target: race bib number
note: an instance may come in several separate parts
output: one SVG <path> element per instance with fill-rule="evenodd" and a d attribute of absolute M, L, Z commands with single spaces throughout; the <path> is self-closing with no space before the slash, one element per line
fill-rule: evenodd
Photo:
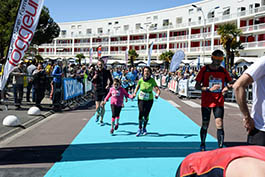
<path fill-rule="evenodd" d="M 210 88 L 214 86 L 214 85 L 218 85 L 221 87 L 218 89 L 211 92 L 215 92 L 218 93 L 222 91 L 222 80 L 220 79 L 212 79 L 214 80 L 209 80 L 209 86 Z"/>
<path fill-rule="evenodd" d="M 149 100 L 149 98 L 150 94 L 148 93 L 147 93 L 140 91 L 139 95 L 139 99 L 142 100 Z"/>
<path fill-rule="evenodd" d="M 112 92 L 112 96 L 117 97 L 121 96 L 120 95 L 120 91 L 116 90 Z"/>

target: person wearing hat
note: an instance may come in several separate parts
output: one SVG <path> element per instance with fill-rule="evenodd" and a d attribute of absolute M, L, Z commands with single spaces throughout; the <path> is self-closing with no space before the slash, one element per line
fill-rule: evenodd
<path fill-rule="evenodd" d="M 215 122 L 217 130 L 217 134 L 218 146 L 219 148 L 223 147 L 224 139 L 223 119 L 224 117 L 224 94 L 227 90 L 232 88 L 232 79 L 226 69 L 221 66 L 221 64 L 224 58 L 224 53 L 220 50 L 215 50 L 212 54 L 211 58 L 213 63 L 203 66 L 196 77 L 196 83 L 195 88 L 202 91 L 201 98 L 201 106 L 202 120 L 202 124 L 200 132 L 201 143 L 200 147 L 201 151 L 205 151 L 205 142 L 208 128 L 210 120 L 212 110 L 215 118 Z"/>

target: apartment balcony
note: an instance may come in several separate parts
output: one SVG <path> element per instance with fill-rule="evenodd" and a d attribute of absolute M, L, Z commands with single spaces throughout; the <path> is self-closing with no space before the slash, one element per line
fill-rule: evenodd
<path fill-rule="evenodd" d="M 142 39 L 138 40 L 130 40 L 129 43 L 131 44 L 142 43 L 146 43 L 147 41 L 147 39 Z"/>
<path fill-rule="evenodd" d="M 242 44 L 244 47 L 244 49 L 262 49 L 260 48 L 264 49 L 265 47 L 265 41 L 254 41 L 256 42 L 252 42 L 242 43 Z"/>
<path fill-rule="evenodd" d="M 211 32 L 206 32 L 208 33 L 204 33 L 192 34 L 190 37 L 190 39 L 203 39 L 205 34 L 205 38 L 210 38 L 211 36 Z"/>
<path fill-rule="evenodd" d="M 187 40 L 188 39 L 188 35 L 183 35 L 181 36 L 177 36 L 171 37 L 170 36 L 169 41 L 174 41 L 183 40 Z"/>
<path fill-rule="evenodd" d="M 261 24 L 255 25 L 243 27 L 239 28 L 241 29 L 243 33 L 254 32 L 261 30 L 264 30 L 265 28 L 265 23 Z"/>
<path fill-rule="evenodd" d="M 71 47 L 72 45 L 72 43 L 58 43 L 57 42 L 56 47 Z"/>
<path fill-rule="evenodd" d="M 109 43 L 111 44 L 109 45 L 127 45 L 127 41 L 113 41 Z"/>

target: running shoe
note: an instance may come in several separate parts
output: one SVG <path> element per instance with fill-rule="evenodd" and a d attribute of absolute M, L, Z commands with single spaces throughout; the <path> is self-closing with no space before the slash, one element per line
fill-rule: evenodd
<path fill-rule="evenodd" d="M 100 121 L 100 126 L 104 126 L 104 122 L 102 121 Z"/>
<path fill-rule="evenodd" d="M 111 135 L 112 134 L 114 133 L 114 129 L 112 128 L 110 131 Z"/>
<path fill-rule="evenodd" d="M 139 129 L 136 134 L 137 137 L 141 135 L 142 134 L 142 130 L 140 129 Z"/>
<path fill-rule="evenodd" d="M 142 134 L 145 135 L 147 135 L 147 131 L 146 128 L 143 128 Z"/>
<path fill-rule="evenodd" d="M 115 130 L 117 130 L 119 125 L 118 122 L 115 126 Z"/>
<path fill-rule="evenodd" d="M 206 149 L 205 145 L 200 145 L 200 151 L 206 151 Z"/>
<path fill-rule="evenodd" d="M 95 123 L 96 122 L 100 121 L 99 120 L 99 115 L 96 115 Z"/>

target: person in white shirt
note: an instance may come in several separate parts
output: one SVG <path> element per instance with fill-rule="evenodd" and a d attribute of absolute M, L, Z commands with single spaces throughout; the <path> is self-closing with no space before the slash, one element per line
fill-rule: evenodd
<path fill-rule="evenodd" d="M 244 116 L 243 121 L 244 126 L 248 133 L 248 144 L 265 146 L 265 56 L 260 58 L 245 71 L 235 83 L 233 86 L 235 92 L 236 100 L 243 115 Z M 252 90 L 253 100 L 251 114 L 248 108 L 246 98 L 246 88 L 252 83 Z"/>

